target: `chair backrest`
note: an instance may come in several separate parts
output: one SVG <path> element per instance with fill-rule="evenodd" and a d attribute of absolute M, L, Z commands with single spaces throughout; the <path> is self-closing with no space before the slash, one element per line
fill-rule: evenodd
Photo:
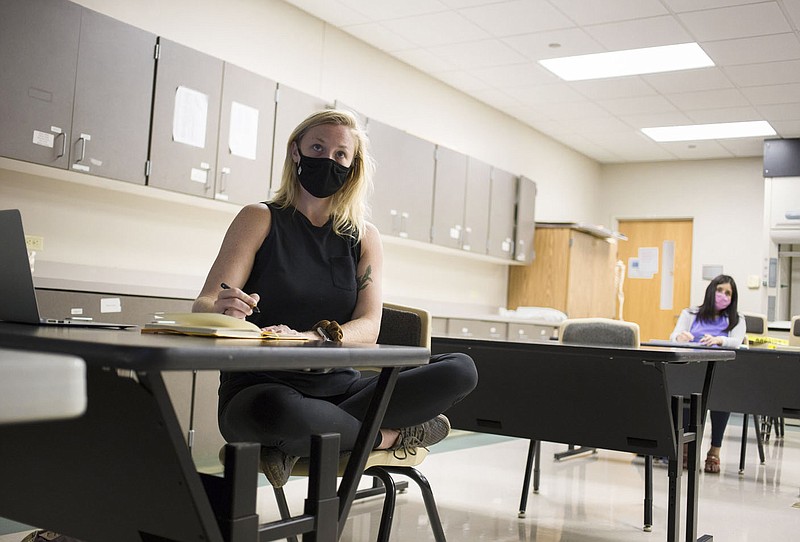
<path fill-rule="evenodd" d="M 381 326 L 377 343 L 406 346 L 421 346 L 431 349 L 431 336 L 430 325 L 431 317 L 429 312 L 423 309 L 384 302 Z"/>
<path fill-rule="evenodd" d="M 640 332 L 638 324 L 630 322 L 605 318 L 576 318 L 564 320 L 561 324 L 559 330 L 559 342 L 571 344 L 638 347 L 640 343 Z"/>
<path fill-rule="evenodd" d="M 792 317 L 791 321 L 789 337 L 789 345 L 794 346 L 800 346 L 800 314 Z"/>
<path fill-rule="evenodd" d="M 741 312 L 740 314 L 745 318 L 746 326 L 746 333 L 750 335 L 765 336 L 768 334 L 768 327 L 766 315 L 757 313 Z"/>

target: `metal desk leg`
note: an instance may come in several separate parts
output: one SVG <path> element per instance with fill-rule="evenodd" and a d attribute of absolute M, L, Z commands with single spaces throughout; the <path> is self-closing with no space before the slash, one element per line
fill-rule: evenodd
<path fill-rule="evenodd" d="M 378 379 L 375 391 L 368 408 L 367 414 L 355 444 L 351 458 L 347 465 L 338 490 L 339 502 L 339 523 L 338 532 L 340 536 L 344 527 L 357 491 L 358 484 L 380 427 L 400 370 L 394 367 L 387 367 L 382 369 Z"/>
<path fill-rule="evenodd" d="M 667 542 L 678 542 L 678 534 L 680 526 L 681 473 L 679 469 L 683 467 L 676 458 L 682 457 L 682 449 L 684 442 L 683 419 L 683 396 L 677 395 L 672 397 L 671 407 L 674 424 L 676 447 L 674 457 L 670 457 L 668 463 L 668 502 L 667 525 Z"/>
<path fill-rule="evenodd" d="M 525 470 L 518 514 L 518 518 L 525 518 L 527 503 L 534 460 L 538 449 L 539 441 L 535 440 L 530 440 Z"/>
<path fill-rule="evenodd" d="M 687 467 L 688 473 L 686 515 L 686 541 L 693 541 L 697 539 L 697 526 L 699 491 L 699 472 L 698 463 L 702 437 L 702 417 L 705 413 L 701 411 L 700 406 L 702 402 L 701 395 L 696 393 L 691 395 L 690 402 L 690 416 L 687 437 L 692 439 L 688 444 L 688 454 Z"/>
<path fill-rule="evenodd" d="M 653 522 L 652 518 L 653 512 L 653 456 L 647 455 L 645 458 L 645 487 L 644 510 L 644 523 L 643 530 L 646 532 L 651 532 Z"/>

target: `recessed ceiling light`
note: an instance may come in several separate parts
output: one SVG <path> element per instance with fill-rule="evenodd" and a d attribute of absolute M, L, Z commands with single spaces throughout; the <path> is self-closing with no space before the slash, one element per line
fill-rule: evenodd
<path fill-rule="evenodd" d="M 591 54 L 540 60 L 539 63 L 562 79 L 572 81 L 664 72 L 714 66 L 713 62 L 697 43 L 686 43 L 682 44 Z"/>
<path fill-rule="evenodd" d="M 696 140 L 723 139 L 770 136 L 776 135 L 775 131 L 767 121 L 748 121 L 746 122 L 739 122 L 676 126 L 642 128 L 642 132 L 652 139 L 658 142 L 691 141 Z"/>

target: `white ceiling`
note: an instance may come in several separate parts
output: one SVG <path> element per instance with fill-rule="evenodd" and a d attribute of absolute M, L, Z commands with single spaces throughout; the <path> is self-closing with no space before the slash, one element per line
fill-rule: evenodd
<path fill-rule="evenodd" d="M 285 0 L 291 4 L 491 106 L 590 157 L 603 163 L 762 156 L 763 138 L 667 143 L 655 143 L 639 131 L 643 127 L 757 120 L 767 120 L 781 137 L 800 137 L 800 0 Z M 538 64 L 539 59 L 690 42 L 697 41 L 714 62 L 715 67 L 687 71 L 565 83 Z"/>

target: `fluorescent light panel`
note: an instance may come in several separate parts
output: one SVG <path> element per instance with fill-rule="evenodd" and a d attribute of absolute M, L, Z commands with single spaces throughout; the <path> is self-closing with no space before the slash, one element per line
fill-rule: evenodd
<path fill-rule="evenodd" d="M 741 138 L 751 137 L 772 136 L 776 135 L 775 131 L 767 121 L 748 121 L 746 122 L 739 122 L 676 126 L 642 128 L 642 132 L 652 139 L 658 142 L 667 142 L 701 140 Z"/>
<path fill-rule="evenodd" d="M 624 76 L 682 70 L 714 66 L 713 62 L 697 43 L 680 44 L 575 56 L 540 60 L 540 64 L 564 80 L 573 81 Z"/>

